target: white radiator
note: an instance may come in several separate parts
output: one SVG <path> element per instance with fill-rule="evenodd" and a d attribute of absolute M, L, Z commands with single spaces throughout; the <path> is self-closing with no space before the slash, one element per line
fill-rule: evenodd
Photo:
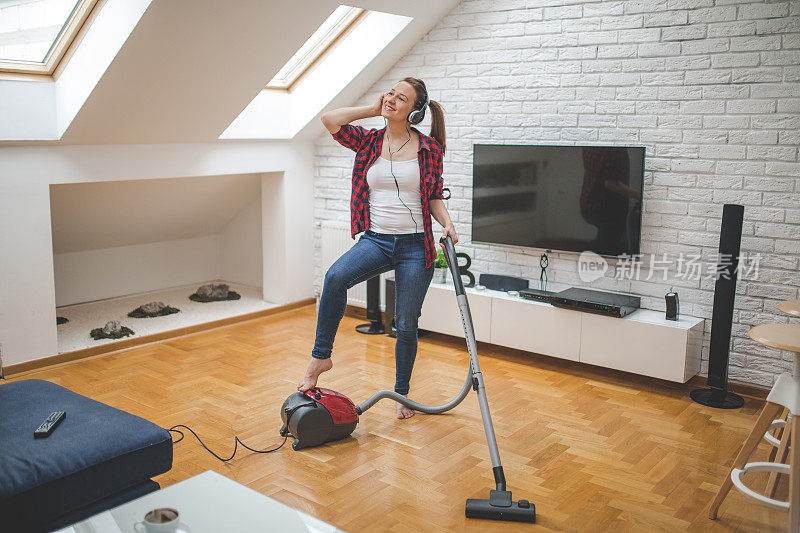
<path fill-rule="evenodd" d="M 335 221 L 322 221 L 322 251 L 321 255 L 323 283 L 325 274 L 331 265 L 357 242 L 358 237 L 351 239 L 349 222 Z M 362 282 L 348 290 L 347 304 L 366 308 L 366 282 Z M 383 280 L 386 274 L 382 274 L 380 280 L 381 309 L 384 309 L 384 284 Z"/>

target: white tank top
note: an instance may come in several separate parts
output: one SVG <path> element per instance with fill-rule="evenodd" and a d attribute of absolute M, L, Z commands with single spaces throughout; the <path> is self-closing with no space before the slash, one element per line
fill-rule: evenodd
<path fill-rule="evenodd" d="M 391 169 L 389 160 L 379 157 L 367 171 L 367 183 L 369 188 L 370 230 L 378 233 L 397 234 L 423 232 L 422 214 L 420 192 L 420 176 L 418 159 L 391 162 Z M 397 186 L 393 177 L 392 171 L 397 180 Z"/>

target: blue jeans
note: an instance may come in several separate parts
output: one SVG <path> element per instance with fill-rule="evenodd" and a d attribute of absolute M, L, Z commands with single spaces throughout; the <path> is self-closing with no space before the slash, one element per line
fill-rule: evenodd
<path fill-rule="evenodd" d="M 320 300 L 315 343 L 311 356 L 322 360 L 331 357 L 334 338 L 346 307 L 346 290 L 381 273 L 394 269 L 396 292 L 395 321 L 397 333 L 395 349 L 396 371 L 395 391 L 401 394 L 408 394 L 411 374 L 417 351 L 417 328 L 422 305 L 433 275 L 433 267 L 425 269 L 424 233 L 415 233 L 395 235 L 377 233 L 367 230 L 353 247 L 341 256 L 327 271 Z"/>

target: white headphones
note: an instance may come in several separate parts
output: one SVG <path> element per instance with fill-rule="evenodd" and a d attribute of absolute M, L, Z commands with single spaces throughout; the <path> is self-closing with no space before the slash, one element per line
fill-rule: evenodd
<path fill-rule="evenodd" d="M 426 101 L 420 109 L 412 111 L 408 116 L 408 120 L 411 124 L 415 125 L 421 123 L 425 116 L 425 111 L 429 103 L 429 99 L 426 91 Z"/>

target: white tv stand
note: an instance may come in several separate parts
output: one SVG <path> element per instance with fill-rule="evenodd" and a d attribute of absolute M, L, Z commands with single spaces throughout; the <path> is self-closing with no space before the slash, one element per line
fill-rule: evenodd
<path fill-rule="evenodd" d="M 558 308 L 546 303 L 509 296 L 506 292 L 468 288 L 466 290 L 477 340 L 537 353 L 591 364 L 682 383 L 686 382 L 700 371 L 703 326 L 703 319 L 681 315 L 678 321 L 665 320 L 663 312 L 640 309 L 623 318 L 618 318 Z M 433 331 L 463 337 L 463 327 L 452 283 L 432 283 L 425 298 L 418 327 Z"/>

